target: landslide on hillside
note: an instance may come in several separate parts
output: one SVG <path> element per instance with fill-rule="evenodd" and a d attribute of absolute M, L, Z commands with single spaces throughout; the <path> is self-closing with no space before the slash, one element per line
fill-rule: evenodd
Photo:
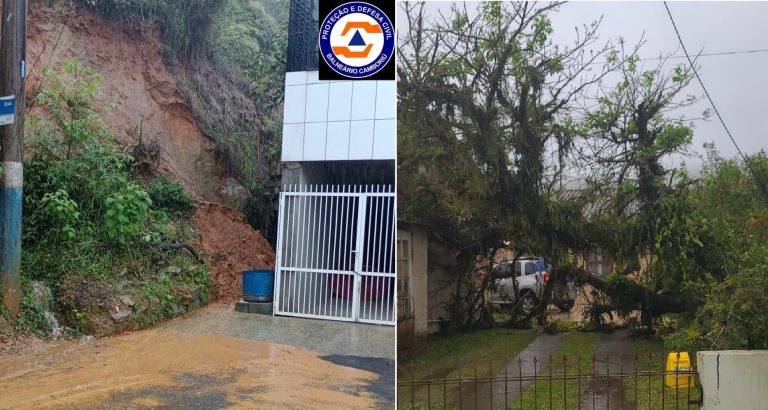
<path fill-rule="evenodd" d="M 240 212 L 232 208 L 242 209 L 245 188 L 230 177 L 222 151 L 203 131 L 195 113 L 201 104 L 209 104 L 211 110 L 223 110 L 216 100 L 221 96 L 237 101 L 238 115 L 247 116 L 255 112 L 254 104 L 203 55 L 193 66 L 176 61 L 172 72 L 166 65 L 161 50 L 159 33 L 147 25 L 140 28 L 100 14 L 80 5 L 48 7 L 41 1 L 31 1 L 29 11 L 27 57 L 30 74 L 26 89 L 28 102 L 32 101 L 45 78 L 41 73 L 44 66 L 56 71 L 67 60 L 76 59 L 103 76 L 102 91 L 96 98 L 96 106 L 121 149 L 130 150 L 137 143 L 135 130 L 141 129 L 145 143 L 152 139 L 160 146 L 157 172 L 181 183 L 200 205 L 194 218 L 199 226 L 202 250 L 210 269 L 214 297 L 228 299 L 240 294 L 241 284 L 240 274 L 243 270 L 274 267 L 274 251 L 258 230 L 253 229 Z M 190 80 L 209 88 L 212 92 L 194 100 L 196 111 L 192 107 L 184 87 Z M 33 110 L 36 114 L 45 115 L 43 107 L 35 106 Z M 107 108 L 111 102 L 117 103 L 114 108 Z"/>
<path fill-rule="evenodd" d="M 241 272 L 254 269 L 274 269 L 275 263 L 275 254 L 270 245 L 259 232 L 250 227 L 242 214 L 232 209 L 218 205 L 200 203 L 193 218 L 201 234 L 202 249 L 207 258 L 211 276 L 212 292 L 218 300 L 232 300 L 242 294 L 242 279 Z"/>
<path fill-rule="evenodd" d="M 141 128 L 145 141 L 156 137 L 160 148 L 158 167 L 159 172 L 182 183 L 195 199 L 218 203 L 231 204 L 225 193 L 228 176 L 214 142 L 202 133 L 194 114 L 177 84 L 177 79 L 166 67 L 159 49 L 159 34 L 146 28 L 138 28 L 98 14 L 82 6 L 49 8 L 40 1 L 31 1 L 29 11 L 27 57 L 30 77 L 27 83 L 27 96 L 30 101 L 38 91 L 42 69 L 48 66 L 55 70 L 67 59 L 76 59 L 104 77 L 102 92 L 97 97 L 97 105 L 101 105 L 103 118 L 114 135 L 119 146 L 125 148 L 137 143 L 134 130 Z M 114 109 L 106 109 L 109 102 L 117 103 Z M 223 81 L 210 79 L 220 86 Z"/>

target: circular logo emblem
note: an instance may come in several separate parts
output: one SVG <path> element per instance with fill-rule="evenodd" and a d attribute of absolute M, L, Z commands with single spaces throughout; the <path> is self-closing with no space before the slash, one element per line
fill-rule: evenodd
<path fill-rule="evenodd" d="M 364 78 L 373 75 L 382 70 L 393 57 L 395 45 L 394 34 L 394 27 L 388 16 L 375 6 L 364 2 L 350 2 L 341 5 L 332 10 L 321 23 L 319 45 L 323 59 L 332 70 L 341 75 L 350 78 Z"/>

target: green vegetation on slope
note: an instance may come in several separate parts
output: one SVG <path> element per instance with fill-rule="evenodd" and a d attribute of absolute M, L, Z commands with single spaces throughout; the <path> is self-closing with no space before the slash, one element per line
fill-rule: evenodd
<path fill-rule="evenodd" d="M 288 32 L 288 0 L 224 0 L 212 34 L 212 58 L 223 66 L 230 67 L 228 78 L 235 84 L 245 84 L 241 89 L 254 104 L 256 112 L 251 118 L 248 112 L 238 108 L 240 104 L 237 99 L 227 95 L 218 97 L 224 101 L 223 111 L 211 113 L 198 108 L 195 113 L 202 121 L 205 132 L 213 138 L 222 149 L 231 173 L 252 193 L 245 212 L 250 223 L 269 235 L 274 232 L 272 216 L 278 199 L 272 187 L 280 173 L 280 152 L 282 137 L 282 126 L 285 70 Z M 191 98 L 207 95 L 210 91 L 198 84 Z"/>
<path fill-rule="evenodd" d="M 160 49 L 166 64 L 177 77 L 177 83 L 193 111 L 203 132 L 214 140 L 230 174 L 249 190 L 250 196 L 246 205 L 246 213 L 250 223 L 268 234 L 274 232 L 273 217 L 277 196 L 272 188 L 279 174 L 282 120 L 283 87 L 287 41 L 288 0 L 81 0 L 85 4 L 111 17 L 137 25 L 157 28 L 162 35 Z"/>
<path fill-rule="evenodd" d="M 68 60 L 61 73 L 48 73 L 48 85 L 37 97 L 38 104 L 46 108 L 51 117 L 31 116 L 28 121 L 27 158 L 25 162 L 25 186 L 22 267 L 22 315 L 17 324 L 19 329 L 44 335 L 49 329 L 43 312 L 54 309 L 67 325 L 79 332 L 102 335 L 121 329 L 154 324 L 179 312 L 179 307 L 195 301 L 207 302 L 208 272 L 194 257 L 168 248 L 172 240 L 192 241 L 190 214 L 195 209 L 192 200 L 179 184 L 161 180 L 152 182 L 147 193 L 132 169 L 133 158 L 121 152 L 112 142 L 113 137 L 90 102 L 99 89 L 100 76 L 78 62 Z M 54 298 L 41 298 L 39 287 L 32 286 L 32 281 L 46 283 Z M 134 313 L 116 325 L 109 316 L 128 309 Z"/>
<path fill-rule="evenodd" d="M 211 22 L 211 16 L 217 14 L 224 1 L 220 0 L 81 0 L 86 4 L 97 9 L 103 13 L 135 22 L 141 22 L 156 19 L 160 28 L 166 52 L 181 52 L 183 56 L 188 56 L 207 47 Z"/>
<path fill-rule="evenodd" d="M 224 0 L 224 5 L 220 14 L 219 21 L 212 35 L 215 53 L 234 64 L 250 82 L 250 95 L 261 109 L 270 109 L 281 107 L 284 89 L 285 58 L 287 43 L 288 2 L 284 0 L 254 1 Z"/>

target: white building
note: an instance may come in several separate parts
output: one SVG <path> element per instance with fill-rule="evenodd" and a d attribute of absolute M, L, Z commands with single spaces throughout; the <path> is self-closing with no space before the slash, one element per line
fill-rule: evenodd
<path fill-rule="evenodd" d="M 394 81 L 319 81 L 318 76 L 318 0 L 291 0 L 282 146 L 283 190 L 281 194 L 277 250 L 278 254 L 275 291 L 275 314 L 388 324 L 395 324 L 394 307 L 395 168 L 396 148 L 396 86 Z"/>

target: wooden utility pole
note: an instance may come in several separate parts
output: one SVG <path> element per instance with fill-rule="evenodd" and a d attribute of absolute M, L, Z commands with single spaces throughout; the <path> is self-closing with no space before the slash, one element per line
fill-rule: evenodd
<path fill-rule="evenodd" d="M 23 180 L 23 129 L 25 109 L 24 82 L 26 75 L 26 42 L 27 0 L 2 0 L 2 21 L 0 27 L 0 97 L 15 96 L 15 108 L 14 123 L 7 125 L 0 125 L 0 141 L 2 145 L 2 174 L 0 198 L 0 269 L 0 285 L 3 303 L 13 315 L 18 315 L 20 310 L 20 270 Z"/>

